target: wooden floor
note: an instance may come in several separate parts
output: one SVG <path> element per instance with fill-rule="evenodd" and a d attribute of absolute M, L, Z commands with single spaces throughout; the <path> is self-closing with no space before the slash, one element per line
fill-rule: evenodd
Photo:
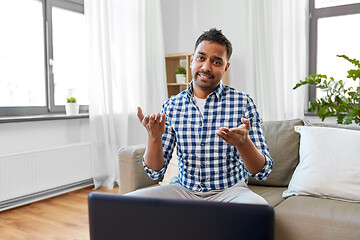
<path fill-rule="evenodd" d="M 88 207 L 87 200 L 88 194 L 93 191 L 91 186 L 83 189 L 34 203 L 14 209 L 8 210 L 0 213 L 0 240 L 10 240 L 14 239 L 19 240 L 57 239 L 61 240 L 74 239 L 89 239 Z M 118 193 L 119 189 L 117 187 L 112 190 L 105 188 L 101 188 L 95 191 L 100 192 Z"/>

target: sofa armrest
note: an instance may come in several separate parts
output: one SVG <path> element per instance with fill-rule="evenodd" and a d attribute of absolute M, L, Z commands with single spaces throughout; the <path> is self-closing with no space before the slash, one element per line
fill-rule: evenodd
<path fill-rule="evenodd" d="M 141 188 L 153 185 L 159 182 L 161 180 L 152 180 L 146 173 L 143 167 L 142 162 L 142 158 L 144 154 L 146 148 L 145 144 L 140 144 L 142 145 L 137 145 L 125 147 L 121 148 L 118 152 L 119 172 L 120 183 L 119 184 L 119 190 L 120 194 L 124 194 Z"/>

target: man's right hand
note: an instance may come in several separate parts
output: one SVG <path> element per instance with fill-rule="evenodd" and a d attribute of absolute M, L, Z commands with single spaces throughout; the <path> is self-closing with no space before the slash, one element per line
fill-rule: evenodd
<path fill-rule="evenodd" d="M 144 117 L 142 110 L 139 106 L 137 115 L 141 123 L 146 129 L 148 133 L 148 138 L 147 145 L 144 157 L 145 161 L 145 165 L 149 168 L 157 171 L 163 168 L 164 164 L 164 161 L 162 147 L 162 136 L 165 132 L 165 114 L 154 114 L 151 116 L 148 115 Z"/>
<path fill-rule="evenodd" d="M 144 117 L 142 110 L 139 106 L 137 109 L 138 110 L 137 115 L 141 124 L 145 127 L 148 133 L 148 137 L 154 139 L 152 140 L 160 139 L 165 132 L 165 115 L 164 113 L 160 114 L 161 113 L 154 114 L 151 116 L 147 115 Z"/>

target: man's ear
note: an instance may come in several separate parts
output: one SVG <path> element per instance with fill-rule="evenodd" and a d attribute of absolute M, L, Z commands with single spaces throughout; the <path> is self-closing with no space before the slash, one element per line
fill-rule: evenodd
<path fill-rule="evenodd" d="M 191 54 L 190 57 L 190 67 L 191 69 L 191 64 L 193 60 L 193 55 L 195 54 Z"/>
<path fill-rule="evenodd" d="M 227 71 L 230 65 L 230 63 L 229 61 L 226 65 L 225 70 L 226 71 Z"/>

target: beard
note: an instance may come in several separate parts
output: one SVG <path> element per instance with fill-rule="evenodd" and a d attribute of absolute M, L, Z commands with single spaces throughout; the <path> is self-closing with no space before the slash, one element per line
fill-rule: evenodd
<path fill-rule="evenodd" d="M 207 72 L 201 71 L 197 71 L 195 74 L 194 81 L 197 86 L 203 89 L 212 89 L 218 86 L 218 85 L 220 81 L 221 80 L 217 81 L 214 78 L 216 77 L 212 74 Z"/>

